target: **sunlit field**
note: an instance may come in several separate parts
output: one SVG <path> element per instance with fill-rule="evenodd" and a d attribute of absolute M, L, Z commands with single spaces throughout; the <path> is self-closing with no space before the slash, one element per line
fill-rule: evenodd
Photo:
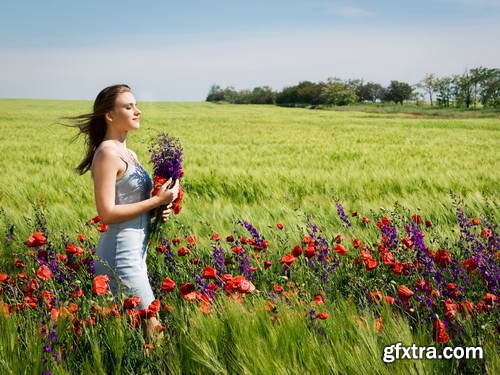
<path fill-rule="evenodd" d="M 181 139 L 184 150 L 183 210 L 169 221 L 162 250 L 151 247 L 148 257 L 152 286 L 161 302 L 159 315 L 166 328 L 164 341 L 149 343 L 119 301 L 92 291 L 94 276 L 86 269 L 99 234 L 97 227 L 86 223 L 96 214 L 90 173 L 80 177 L 74 170 L 85 153 L 82 139 L 72 142 L 76 129 L 61 125 L 61 117 L 90 112 L 92 102 L 0 99 L 0 231 L 0 330 L 0 368 L 6 373 L 144 373 L 313 374 L 426 373 L 499 373 L 496 339 L 498 332 L 498 272 L 499 173 L 500 123 L 497 117 L 422 113 L 359 110 L 340 111 L 202 103 L 141 103 L 141 129 L 128 135 L 127 146 L 136 151 L 142 164 L 150 171 L 148 145 L 161 130 Z M 485 352 L 483 360 L 397 360 L 389 364 L 382 362 L 383 347 L 399 342 L 424 346 L 481 346 Z M 48 278 L 38 272 L 43 256 L 57 256 L 58 269 Z M 226 273 L 252 282 L 255 290 L 227 286 Z M 66 250 L 68 243 L 77 243 L 85 252 L 76 261 Z M 38 230 L 47 242 L 24 244 Z M 175 282 L 175 289 L 163 288 L 165 277 Z M 205 274 L 207 265 L 215 268 L 216 278 Z M 194 289 L 186 293 L 179 286 L 190 282 Z M 29 279 L 37 280 L 33 290 L 26 292 Z M 77 299 L 72 296 L 76 287 L 85 293 Z M 44 290 L 51 292 L 56 301 L 41 295 Z M 58 272 L 67 272 L 68 277 L 57 281 Z M 223 266 L 217 266 L 216 256 L 222 256 Z M 212 281 L 218 290 L 206 291 Z M 388 251 L 398 260 L 387 260 Z M 265 247 L 255 246 L 265 238 Z M 241 245 L 243 253 L 233 250 Z"/>

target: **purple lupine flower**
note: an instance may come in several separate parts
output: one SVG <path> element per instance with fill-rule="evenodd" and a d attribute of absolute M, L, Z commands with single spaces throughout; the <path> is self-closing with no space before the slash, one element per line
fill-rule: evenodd
<path fill-rule="evenodd" d="M 207 295 L 210 299 L 214 300 L 215 298 L 215 292 L 209 288 L 209 282 L 204 278 L 202 274 L 195 273 L 193 276 L 195 279 L 196 285 L 200 291 L 201 295 Z"/>
<path fill-rule="evenodd" d="M 347 215 L 345 213 L 343 205 L 339 202 L 336 203 L 337 211 L 337 212 L 341 221 L 343 222 L 346 227 L 352 227 L 352 225 L 349 220 Z"/>
<path fill-rule="evenodd" d="M 398 234 L 396 226 L 391 224 L 390 222 L 384 223 L 381 220 L 381 224 L 379 228 L 382 233 L 386 238 L 387 236 L 388 241 L 387 245 L 389 249 L 396 249 L 398 245 Z M 418 227 L 418 224 L 414 223 L 417 227 Z"/>
<path fill-rule="evenodd" d="M 329 243 L 327 239 L 322 236 L 316 224 L 314 223 L 308 218 L 308 223 L 307 225 L 309 229 L 309 235 L 313 240 L 316 247 L 319 247 L 319 251 L 317 252 L 317 256 L 309 259 L 307 263 L 308 266 L 321 281 L 326 282 L 329 278 L 329 277 L 335 270 L 339 263 L 338 258 L 331 259 L 329 252 Z"/>
<path fill-rule="evenodd" d="M 169 273 L 174 274 L 178 276 L 180 275 L 179 271 L 177 268 L 177 263 L 175 259 L 175 255 L 172 249 L 172 246 L 170 241 L 166 237 L 162 237 L 161 245 L 167 250 L 164 253 L 164 260 L 166 265 L 169 272 Z"/>
<path fill-rule="evenodd" d="M 161 133 L 155 142 L 151 145 L 149 150 L 151 153 L 151 160 L 153 167 L 153 175 L 167 179 L 172 178 L 172 182 L 180 178 L 182 174 L 183 151 L 179 138 L 172 137 L 165 133 Z"/>
<path fill-rule="evenodd" d="M 249 222 L 245 220 L 238 220 L 237 223 L 243 226 L 251 235 L 255 243 L 256 248 L 257 248 L 262 251 L 264 251 L 267 249 L 267 245 L 264 238 L 263 237 L 255 227 Z"/>
<path fill-rule="evenodd" d="M 216 243 L 212 244 L 213 253 L 212 251 L 213 259 L 213 264 L 219 275 L 222 275 L 226 273 L 225 261 L 224 254 L 224 249 Z"/>

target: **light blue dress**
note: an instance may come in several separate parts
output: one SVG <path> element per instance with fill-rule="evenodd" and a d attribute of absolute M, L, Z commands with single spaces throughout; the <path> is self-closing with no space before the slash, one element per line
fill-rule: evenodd
<path fill-rule="evenodd" d="M 150 213 L 148 212 L 122 223 L 110 224 L 107 231 L 101 234 L 96 251 L 96 274 L 106 274 L 110 279 L 110 289 L 115 296 L 119 293 L 124 293 L 126 297 L 137 296 L 141 298 L 141 308 L 147 308 L 151 302 L 155 299 L 149 282 L 146 263 L 147 247 L 150 228 Z M 140 166 L 124 160 L 127 165 L 127 169 L 124 175 L 116 181 L 115 196 L 115 204 L 126 204 L 139 202 L 149 198 L 152 188 L 152 181 L 146 170 Z"/>

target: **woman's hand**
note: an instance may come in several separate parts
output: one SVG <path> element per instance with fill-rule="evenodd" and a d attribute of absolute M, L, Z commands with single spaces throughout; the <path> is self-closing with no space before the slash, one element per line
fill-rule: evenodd
<path fill-rule="evenodd" d="M 162 211 L 162 218 L 165 223 L 169 218 L 170 215 L 172 211 L 172 203 L 171 203 L 167 205 L 166 209 Z"/>
<path fill-rule="evenodd" d="M 162 205 L 168 204 L 166 205 L 168 205 L 172 203 L 178 196 L 179 192 L 179 182 L 178 178 L 175 182 L 174 186 L 170 189 L 168 189 L 169 186 L 172 180 L 171 177 L 166 183 L 161 186 L 156 195 L 160 201 Z"/>

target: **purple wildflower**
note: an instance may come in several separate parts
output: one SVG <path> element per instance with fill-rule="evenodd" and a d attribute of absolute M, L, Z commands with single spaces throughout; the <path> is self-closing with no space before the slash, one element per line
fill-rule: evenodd
<path fill-rule="evenodd" d="M 212 244 L 213 254 L 213 264 L 219 275 L 222 275 L 226 273 L 225 261 L 224 256 L 224 250 L 220 245 L 219 247 L 217 242 Z"/>
<path fill-rule="evenodd" d="M 338 214 L 340 219 L 344 224 L 347 227 L 352 227 L 352 225 L 349 220 L 347 215 L 346 215 L 343 207 L 341 203 L 339 201 L 337 204 L 336 202 L 337 212 Z"/>
<path fill-rule="evenodd" d="M 257 249 L 264 251 L 267 249 L 267 245 L 264 238 L 263 237 L 258 231 L 250 222 L 243 220 L 238 220 L 238 224 L 242 225 L 251 235 L 254 241 L 255 241 L 255 245 Z"/>
<path fill-rule="evenodd" d="M 151 161 L 153 165 L 153 169 L 154 175 L 167 179 L 172 178 L 172 182 L 180 178 L 182 173 L 182 163 L 183 153 L 180 141 L 178 138 L 172 137 L 165 133 L 161 133 L 156 142 L 151 145 L 149 150 L 151 153 Z"/>

